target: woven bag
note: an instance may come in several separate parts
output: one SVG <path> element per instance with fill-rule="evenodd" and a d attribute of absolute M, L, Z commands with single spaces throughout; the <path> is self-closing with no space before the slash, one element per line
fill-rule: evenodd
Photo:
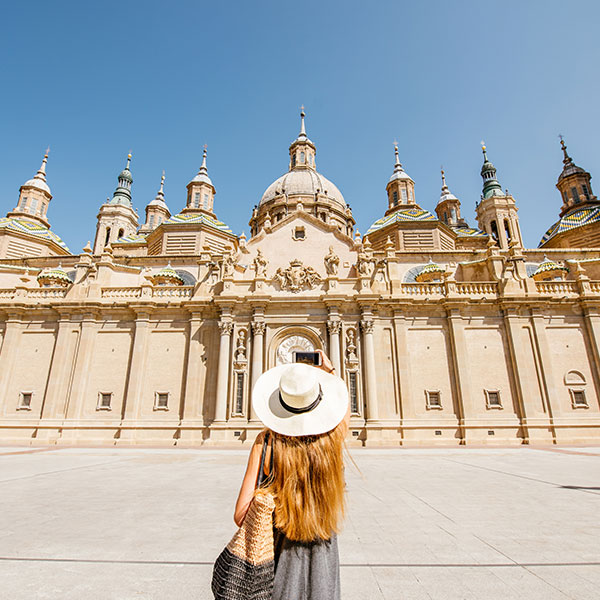
<path fill-rule="evenodd" d="M 272 596 L 274 573 L 273 515 L 275 504 L 273 494 L 258 487 L 241 526 L 228 544 L 215 561 L 213 571 L 211 588 L 216 600 L 270 600 Z M 263 471 L 267 440 L 265 440 L 262 455 L 258 481 L 260 486 L 263 480 Z"/>

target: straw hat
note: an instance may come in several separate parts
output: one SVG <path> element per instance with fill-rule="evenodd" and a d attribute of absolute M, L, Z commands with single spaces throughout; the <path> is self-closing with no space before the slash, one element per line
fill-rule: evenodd
<path fill-rule="evenodd" d="M 342 379 L 313 366 L 300 363 L 274 367 L 261 375 L 256 382 L 252 394 L 252 403 L 256 414 L 266 427 L 277 433 L 291 437 L 322 434 L 335 428 L 343 419 L 347 411 L 349 401 L 347 387 Z"/>

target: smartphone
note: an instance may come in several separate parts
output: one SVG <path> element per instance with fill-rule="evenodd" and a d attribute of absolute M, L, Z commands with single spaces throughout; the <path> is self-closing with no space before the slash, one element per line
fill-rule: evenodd
<path fill-rule="evenodd" d="M 293 361 L 296 363 L 303 363 L 318 366 L 322 366 L 322 357 L 320 353 L 316 352 L 311 352 L 293 351 Z"/>

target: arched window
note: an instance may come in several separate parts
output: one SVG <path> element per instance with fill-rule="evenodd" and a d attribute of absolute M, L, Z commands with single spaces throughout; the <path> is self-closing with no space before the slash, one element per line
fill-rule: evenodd
<path fill-rule="evenodd" d="M 497 224 L 495 220 L 492 220 L 490 224 L 491 234 L 493 239 L 497 242 L 499 240 Z"/>
<path fill-rule="evenodd" d="M 155 218 L 153 214 L 149 216 L 149 226 L 152 227 L 153 227 Z"/>
<path fill-rule="evenodd" d="M 302 151 L 300 154 L 300 163 L 303 164 L 305 163 L 305 153 Z"/>
<path fill-rule="evenodd" d="M 504 223 L 505 231 L 508 242 L 510 242 L 512 239 L 511 230 L 510 232 L 510 227 L 508 219 L 504 219 Z"/>
<path fill-rule="evenodd" d="M 103 245 L 107 245 L 109 244 L 111 231 L 110 227 L 107 227 L 106 230 L 105 240 L 105 244 Z"/>
<path fill-rule="evenodd" d="M 124 235 L 124 231 L 123 229 L 119 229 L 118 235 L 118 239 L 122 238 Z"/>

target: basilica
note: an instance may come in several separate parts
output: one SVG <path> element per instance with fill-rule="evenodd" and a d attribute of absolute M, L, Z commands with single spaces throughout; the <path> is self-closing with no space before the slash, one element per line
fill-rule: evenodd
<path fill-rule="evenodd" d="M 381 217 L 360 233 L 340 189 L 317 170 L 317 147 L 307 136 L 303 111 L 299 134 L 289 147 L 289 169 L 269 185 L 249 214 L 249 236 L 234 234 L 220 218 L 215 186 L 208 172 L 206 148 L 201 165 L 182 196 L 166 200 L 162 184 L 141 220 L 133 205 L 131 155 L 120 175 L 112 198 L 99 206 L 94 241 L 74 254 L 50 225 L 52 195 L 45 156 L 35 176 L 21 185 L 16 205 L 5 198 L 7 213 L 0 223 L 0 443 L 24 445 L 141 445 L 188 446 L 250 443 L 261 429 L 250 403 L 252 385 L 265 369 L 292 361 L 293 350 L 324 349 L 347 384 L 352 412 L 349 445 L 463 445 L 582 444 L 600 441 L 600 202 L 593 193 L 590 173 L 575 164 L 562 140 L 563 165 L 557 181 L 556 218 L 534 250 L 523 247 L 516 199 L 501 187 L 495 168 L 483 146 L 482 191 L 474 216 L 462 215 L 460 199 L 451 192 L 442 171 L 441 193 L 434 213 L 420 207 L 413 180 L 403 168 L 397 146 L 389 180 L 381 184 Z"/>

